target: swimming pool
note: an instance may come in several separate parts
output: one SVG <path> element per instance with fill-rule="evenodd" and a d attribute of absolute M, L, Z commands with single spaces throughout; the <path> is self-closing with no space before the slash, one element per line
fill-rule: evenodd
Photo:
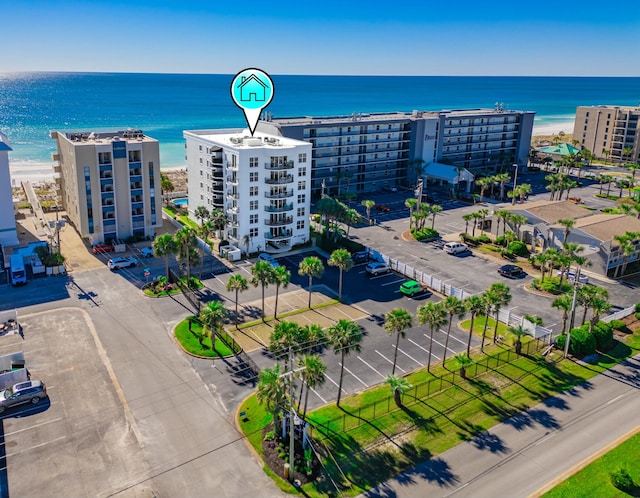
<path fill-rule="evenodd" d="M 178 199 L 173 199 L 172 202 L 174 205 L 183 207 L 188 205 L 188 198 L 176 198 Z"/>

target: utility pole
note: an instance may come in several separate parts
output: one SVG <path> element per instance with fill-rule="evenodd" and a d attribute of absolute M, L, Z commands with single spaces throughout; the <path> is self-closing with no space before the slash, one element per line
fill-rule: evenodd
<path fill-rule="evenodd" d="M 297 416 L 294 409 L 294 385 L 293 378 L 295 374 L 306 369 L 306 367 L 302 367 L 297 369 L 293 369 L 293 355 L 292 346 L 289 346 L 288 350 L 289 358 L 289 371 L 281 373 L 280 378 L 289 378 L 289 457 L 289 469 L 288 480 L 293 483 L 294 467 L 294 447 L 295 443 L 294 430 L 294 421 Z"/>
<path fill-rule="evenodd" d="M 512 205 L 515 205 L 516 195 L 517 180 L 518 172 L 518 164 L 516 163 L 512 165 L 516 168 L 515 169 L 514 182 L 512 194 Z"/>
<path fill-rule="evenodd" d="M 570 321 L 569 328 L 567 332 L 567 337 L 565 345 L 564 354 L 565 359 L 568 355 L 571 336 L 571 331 L 574 325 L 575 316 L 575 312 L 577 297 L 577 292 L 580 275 L 580 266 L 578 266 L 576 272 L 575 276 L 573 296 L 572 300 Z"/>
<path fill-rule="evenodd" d="M 416 188 L 414 191 L 414 195 L 416 196 L 417 200 L 417 207 L 419 210 L 422 201 L 423 191 L 423 179 L 420 179 Z"/>

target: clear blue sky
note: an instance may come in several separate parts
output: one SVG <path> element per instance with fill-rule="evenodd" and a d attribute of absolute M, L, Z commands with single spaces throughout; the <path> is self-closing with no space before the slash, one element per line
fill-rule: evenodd
<path fill-rule="evenodd" d="M 97 2 L 92 0 L 9 0 L 2 3 L 2 54 L 0 58 L 0 72 L 27 71 L 95 71 L 199 73 L 232 73 L 254 65 L 274 74 L 450 75 L 585 75 L 640 76 L 640 1 L 618 0 L 611 2 L 580 0 L 526 2 L 522 0 L 401 0 L 383 2 L 354 0 L 280 0 L 246 1 L 142 0 Z"/>

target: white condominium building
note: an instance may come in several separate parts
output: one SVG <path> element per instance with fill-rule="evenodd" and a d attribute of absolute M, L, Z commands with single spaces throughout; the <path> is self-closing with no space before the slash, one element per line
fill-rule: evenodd
<path fill-rule="evenodd" d="M 15 215 L 13 206 L 8 154 L 12 149 L 7 138 L 4 134 L 0 133 L 0 245 L 7 247 L 13 246 L 18 244 Z"/>
<path fill-rule="evenodd" d="M 155 234 L 155 228 L 162 226 L 162 210 L 159 146 L 159 142 L 138 130 L 110 132 L 85 132 L 67 133 L 56 131 L 51 132 L 51 138 L 56 139 L 57 151 L 52 158 L 59 163 L 53 169 L 60 174 L 58 179 L 63 206 L 69 219 L 81 236 L 93 244 L 135 236 L 152 238 Z"/>
<path fill-rule="evenodd" d="M 189 207 L 191 214 L 201 205 L 209 209 L 223 209 L 229 220 L 225 235 L 227 240 L 245 252 L 283 252 L 309 240 L 309 234 L 311 155 L 312 145 L 306 142 L 258 132 L 252 138 L 246 129 L 184 131 L 187 152 Z"/>

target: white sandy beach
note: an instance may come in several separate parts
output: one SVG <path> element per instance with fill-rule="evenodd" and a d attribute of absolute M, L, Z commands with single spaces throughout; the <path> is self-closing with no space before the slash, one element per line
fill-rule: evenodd
<path fill-rule="evenodd" d="M 574 125 L 574 121 L 572 120 L 570 121 L 537 125 L 534 122 L 533 132 L 533 136 L 538 136 L 543 135 L 545 136 L 556 135 L 563 131 L 566 134 L 573 134 Z"/>

